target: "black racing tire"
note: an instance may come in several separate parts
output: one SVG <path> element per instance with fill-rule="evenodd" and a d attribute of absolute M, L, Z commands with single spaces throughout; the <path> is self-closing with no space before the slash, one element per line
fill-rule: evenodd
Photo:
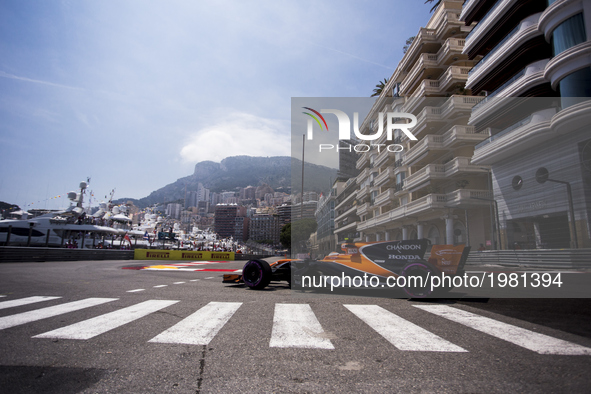
<path fill-rule="evenodd" d="M 250 288 L 255 290 L 259 290 L 263 289 L 268 286 L 271 280 L 272 274 L 272 269 L 266 261 L 260 260 L 250 260 L 244 265 L 242 275 L 244 283 Z"/>
<path fill-rule="evenodd" d="M 439 275 L 439 271 L 429 263 L 423 260 L 419 261 L 413 261 L 404 266 L 399 275 L 406 277 L 406 285 L 403 289 L 407 295 L 408 295 L 412 298 L 425 298 L 433 295 L 434 291 L 431 290 L 430 276 Z M 423 279 L 416 279 L 417 276 Z M 414 280 L 409 278 L 414 277 Z M 414 284 L 414 286 L 410 285 Z"/>

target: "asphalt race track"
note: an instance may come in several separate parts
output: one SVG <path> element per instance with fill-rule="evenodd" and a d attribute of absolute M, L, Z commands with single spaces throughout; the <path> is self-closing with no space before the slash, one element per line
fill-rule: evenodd
<path fill-rule="evenodd" d="M 350 296 L 294 292 L 284 283 L 275 283 L 261 291 L 221 283 L 221 274 L 241 268 L 244 262 L 179 265 L 175 268 L 152 261 L 98 261 L 92 262 L 10 263 L 0 264 L 0 391 L 8 393 L 102 393 L 353 392 L 587 392 L 591 379 L 591 303 L 585 299 L 488 299 L 420 301 L 396 298 Z M 163 266 L 155 269 L 139 269 L 150 266 Z"/>

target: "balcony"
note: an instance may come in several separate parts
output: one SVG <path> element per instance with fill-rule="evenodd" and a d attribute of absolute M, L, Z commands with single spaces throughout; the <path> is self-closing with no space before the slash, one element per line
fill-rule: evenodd
<path fill-rule="evenodd" d="M 416 96 L 443 96 L 451 88 L 456 85 L 464 86 L 468 78 L 468 74 L 471 68 L 471 67 L 450 66 L 444 74 L 437 80 L 423 80 L 413 92 L 409 92 L 409 95 Z"/>
<path fill-rule="evenodd" d="M 465 59 L 468 57 L 466 55 L 462 55 L 462 51 L 465 44 L 465 39 L 453 38 L 448 38 L 440 49 L 437 54 L 437 65 L 446 65 L 450 63 L 456 57 L 460 59 Z"/>
<path fill-rule="evenodd" d="M 405 182 L 406 189 L 410 191 L 418 190 L 419 189 L 428 182 L 435 180 L 442 180 L 461 174 L 461 175 L 470 174 L 487 173 L 488 169 L 480 167 L 481 166 L 471 164 L 471 157 L 457 157 L 445 164 L 431 164 L 427 165 L 418 171 L 406 178 Z"/>
<path fill-rule="evenodd" d="M 435 29 L 429 29 L 421 27 L 418 33 L 409 47 L 406 53 L 401 60 L 399 65 L 399 69 L 405 71 L 409 69 L 412 65 L 411 61 L 422 51 L 424 51 L 425 47 L 432 46 L 436 49 L 437 41 L 436 33 Z"/>
<path fill-rule="evenodd" d="M 417 215 L 435 209 L 441 209 L 446 208 L 446 204 L 447 198 L 445 194 L 430 194 L 413 201 L 403 206 L 398 207 L 390 211 L 377 216 L 371 219 L 358 223 L 357 227 L 357 231 L 364 231 L 369 229 L 390 227 L 395 222 L 399 221 L 405 217 L 413 215 Z"/>
<path fill-rule="evenodd" d="M 346 224 L 342 224 L 339 226 L 335 225 L 334 233 L 339 233 L 349 231 L 355 231 L 358 225 L 358 221 L 355 221 L 351 222 L 347 222 Z"/>
<path fill-rule="evenodd" d="M 347 196 L 341 197 L 341 195 L 337 198 L 341 200 L 340 201 L 335 207 L 335 211 L 341 210 L 344 209 L 349 209 L 344 207 L 346 207 L 352 204 L 356 197 L 356 191 L 352 190 Z"/>
<path fill-rule="evenodd" d="M 391 160 L 389 159 L 394 159 L 395 155 L 395 153 L 394 152 L 390 152 L 385 148 L 387 147 L 382 147 L 382 149 L 374 161 L 374 167 L 379 168 L 386 164 Z"/>
<path fill-rule="evenodd" d="M 475 46 L 477 42 L 483 38 L 487 31 L 489 31 L 497 22 L 511 5 L 515 3 L 516 0 L 498 0 L 495 4 L 485 15 L 471 31 L 466 38 L 466 44 L 464 48 L 464 53 L 468 53 Z"/>
<path fill-rule="evenodd" d="M 369 164 L 369 155 L 364 153 L 359 156 L 356 163 L 356 169 L 360 170 Z"/>
<path fill-rule="evenodd" d="M 374 204 L 378 206 L 386 205 L 388 203 L 393 199 L 396 192 L 396 188 L 388 188 L 383 192 L 378 195 L 375 199 Z"/>
<path fill-rule="evenodd" d="M 429 164 L 424 167 L 418 171 L 406 178 L 405 182 L 406 190 L 411 189 L 424 183 L 431 180 L 438 179 L 445 179 L 446 176 L 445 171 L 445 166 L 441 164 Z"/>
<path fill-rule="evenodd" d="M 361 216 L 367 214 L 371 205 L 369 202 L 367 202 L 360 205 L 357 205 L 356 210 L 356 212 L 357 216 Z"/>
<path fill-rule="evenodd" d="M 362 188 L 357 191 L 356 198 L 358 201 L 362 201 L 363 200 L 369 196 L 369 186 L 367 186 Z"/>
<path fill-rule="evenodd" d="M 486 200 L 491 200 L 493 196 L 491 191 L 486 190 L 464 189 L 459 189 L 446 195 L 447 206 L 453 206 L 451 207 L 460 206 L 489 206 L 491 202 Z"/>
<path fill-rule="evenodd" d="M 482 119 L 508 102 L 508 98 L 513 98 L 518 97 L 523 93 L 533 87 L 547 82 L 544 76 L 545 68 L 550 59 L 545 59 L 532 63 L 509 79 L 472 108 L 472 113 L 468 124 L 476 124 Z"/>
<path fill-rule="evenodd" d="M 460 206 L 468 208 L 475 208 L 481 206 L 487 206 L 491 203 L 486 199 L 492 199 L 492 191 L 482 190 L 459 189 L 453 192 L 445 194 L 429 194 L 413 201 L 403 206 L 400 206 L 380 215 L 357 224 L 357 231 L 365 231 L 371 229 L 390 227 L 396 222 L 399 224 L 401 219 L 410 216 L 417 216 L 423 213 L 428 213 L 435 209 L 444 209 L 455 206 Z"/>
<path fill-rule="evenodd" d="M 438 76 L 440 72 L 437 61 L 438 57 L 437 54 L 422 53 L 419 57 L 400 85 L 400 95 L 406 95 L 408 90 L 415 85 L 417 79 L 425 75 L 429 75 L 434 74 Z"/>
<path fill-rule="evenodd" d="M 370 176 L 370 170 L 369 168 L 365 168 L 364 170 L 360 172 L 360 173 L 356 178 L 356 182 L 358 185 L 361 184 L 366 181 L 369 176 Z"/>
<path fill-rule="evenodd" d="M 395 181 L 396 177 L 395 172 L 393 167 L 388 167 L 380 173 L 375 179 L 375 186 L 385 186 Z"/>
<path fill-rule="evenodd" d="M 357 206 L 352 204 L 352 205 L 343 208 L 336 212 L 340 212 L 339 211 L 341 212 L 337 214 L 335 218 L 335 221 L 339 221 L 339 222 L 355 213 L 357 209 Z"/>
<path fill-rule="evenodd" d="M 443 127 L 452 120 L 457 120 L 457 116 L 464 116 L 468 117 L 473 107 L 483 99 L 482 97 L 470 96 L 458 96 L 454 95 L 444 102 L 440 99 L 430 99 L 430 102 L 443 103 L 441 106 L 425 106 L 421 112 L 417 116 L 417 125 L 411 130 L 414 135 L 418 137 L 425 132 L 430 133 Z"/>
<path fill-rule="evenodd" d="M 472 161 L 481 164 L 492 164 L 520 153 L 549 139 L 556 137 L 551 126 L 553 116 L 558 112 L 558 108 L 550 108 L 538 111 L 518 122 L 500 131 L 496 132 L 489 128 L 486 130 L 491 136 L 476 146 Z"/>
<path fill-rule="evenodd" d="M 463 145 L 474 145 L 484 140 L 487 136 L 481 133 L 475 133 L 473 126 L 454 126 L 442 135 L 427 135 L 410 149 L 406 152 L 405 160 L 408 165 L 417 165 L 423 163 L 429 163 L 434 161 L 447 151 Z"/>
<path fill-rule="evenodd" d="M 473 67 L 469 74 L 469 77 L 466 83 L 466 88 L 471 89 L 480 80 L 494 69 L 498 67 L 514 50 L 533 38 L 542 34 L 538 29 L 538 23 L 541 13 L 530 16 L 522 21 L 510 32 L 491 50 L 482 58 L 478 64 Z"/>

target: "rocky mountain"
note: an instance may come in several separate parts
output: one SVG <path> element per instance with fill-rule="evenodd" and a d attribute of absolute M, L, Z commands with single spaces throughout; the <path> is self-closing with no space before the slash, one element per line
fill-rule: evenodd
<path fill-rule="evenodd" d="M 120 204 L 132 200 L 138 207 L 144 207 L 159 203 L 175 201 L 184 199 L 186 185 L 186 191 L 196 191 L 199 183 L 201 183 L 212 192 L 234 191 L 238 188 L 249 186 L 258 186 L 266 183 L 277 191 L 289 192 L 292 188 L 292 178 L 293 180 L 294 192 L 299 192 L 301 181 L 301 161 L 287 156 L 267 157 L 236 156 L 227 158 L 218 163 L 207 161 L 197 163 L 193 174 L 182 178 L 153 192 L 148 196 L 138 200 L 124 198 L 117 200 Z M 305 191 L 328 192 L 335 178 L 338 170 L 322 166 L 306 163 L 304 169 Z"/>

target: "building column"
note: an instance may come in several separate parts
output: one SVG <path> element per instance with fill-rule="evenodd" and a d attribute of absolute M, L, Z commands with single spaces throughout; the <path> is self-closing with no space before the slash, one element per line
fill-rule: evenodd
<path fill-rule="evenodd" d="M 365 237 L 365 242 L 370 242 L 370 237 L 371 236 L 367 235 Z"/>
<path fill-rule="evenodd" d="M 403 226 L 402 229 L 402 240 L 408 240 L 408 226 Z"/>
<path fill-rule="evenodd" d="M 385 233 L 385 241 L 390 241 L 390 234 L 387 230 Z"/>
<path fill-rule="evenodd" d="M 451 245 L 455 244 L 454 243 L 454 230 L 453 226 L 454 222 L 454 216 L 451 214 L 449 214 L 444 216 L 446 227 L 446 244 Z"/>
<path fill-rule="evenodd" d="M 424 223 L 420 222 L 418 222 L 417 225 L 417 237 L 419 240 L 424 238 Z"/>
<path fill-rule="evenodd" d="M 376 234 L 376 242 L 380 242 L 381 240 L 381 235 L 378 231 Z"/>

